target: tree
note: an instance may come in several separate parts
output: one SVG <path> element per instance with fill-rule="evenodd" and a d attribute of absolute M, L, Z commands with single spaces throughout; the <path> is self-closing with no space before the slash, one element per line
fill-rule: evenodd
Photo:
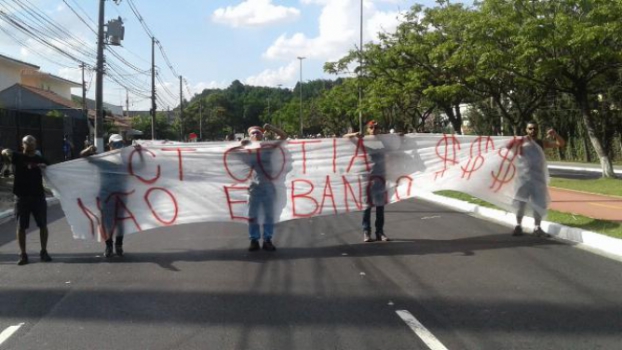
<path fill-rule="evenodd" d="M 603 92 L 605 87 L 601 85 L 603 77 L 616 73 L 622 66 L 622 22 L 622 3 L 618 1 L 600 0 L 574 0 L 540 1 L 516 0 L 512 1 L 498 0 L 484 0 L 481 9 L 483 15 L 498 19 L 507 26 L 505 31 L 491 31 L 491 40 L 503 40 L 509 36 L 517 38 L 517 45 L 510 49 L 510 53 L 517 58 L 517 65 L 505 68 L 511 72 L 541 86 L 551 86 L 554 90 L 571 95 L 581 112 L 583 122 L 592 145 L 600 160 L 604 177 L 615 177 L 612 164 L 603 146 L 602 137 L 598 132 L 594 112 L 595 96 Z M 534 63 L 533 76 L 525 68 Z"/>

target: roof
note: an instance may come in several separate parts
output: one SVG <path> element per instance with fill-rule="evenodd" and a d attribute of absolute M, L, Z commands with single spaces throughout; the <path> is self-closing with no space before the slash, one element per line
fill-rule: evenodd
<path fill-rule="evenodd" d="M 112 113 L 116 115 L 122 116 L 123 114 L 123 107 L 105 102 L 106 101 L 102 101 L 102 105 L 103 109 L 108 110 Z M 86 102 L 87 108 L 91 110 L 95 110 L 96 106 L 96 101 L 92 99 L 88 98 L 86 98 Z M 80 101 L 80 104 L 82 101 L 82 96 L 74 95 L 72 95 L 72 99 L 73 98 Z"/>
<path fill-rule="evenodd" d="M 54 75 L 53 74 L 39 71 L 33 71 L 28 71 L 21 73 L 23 74 L 34 75 L 45 78 L 48 78 L 66 83 L 75 87 L 79 87 L 83 85 L 82 84 L 68 80 L 64 78 Z"/>
<path fill-rule="evenodd" d="M 14 64 L 31 67 L 31 68 L 40 69 L 40 67 L 33 64 L 32 64 L 22 61 L 16 59 L 0 54 L 0 60 L 4 60 Z"/>
<path fill-rule="evenodd" d="M 82 108 L 72 101 L 61 96 L 51 91 L 44 90 L 37 88 L 21 84 L 14 84 L 22 88 L 38 95 L 42 97 L 59 105 L 71 108 L 78 109 Z"/>

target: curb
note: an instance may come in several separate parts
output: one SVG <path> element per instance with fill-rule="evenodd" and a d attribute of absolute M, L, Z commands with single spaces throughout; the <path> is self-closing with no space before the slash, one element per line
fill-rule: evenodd
<path fill-rule="evenodd" d="M 9 221 L 13 218 L 14 210 L 11 209 L 0 212 L 0 224 L 3 224 Z M 48 207 L 52 205 L 54 205 L 60 203 L 60 202 L 57 198 L 51 197 L 46 198 L 46 199 Z"/>
<path fill-rule="evenodd" d="M 584 167 L 569 166 L 561 165 L 548 165 L 549 170 L 550 169 L 567 170 L 580 171 L 593 172 L 597 172 L 601 173 L 604 171 L 600 168 Z M 616 169 L 614 169 L 614 173 L 617 174 L 622 174 L 622 170 Z"/>
<path fill-rule="evenodd" d="M 592 252 L 615 260 L 622 261 L 622 240 L 594 232 L 566 226 L 556 223 L 546 221 L 542 220 L 541 227 L 550 234 L 554 238 Z M 501 210 L 483 207 L 478 205 L 459 200 L 438 195 L 431 193 L 423 193 L 415 197 L 428 201 L 453 209 L 509 227 L 513 228 L 516 224 L 516 219 L 514 214 Z M 533 218 L 528 217 L 524 217 L 523 224 L 523 228 L 533 229 L 534 222 Z"/>

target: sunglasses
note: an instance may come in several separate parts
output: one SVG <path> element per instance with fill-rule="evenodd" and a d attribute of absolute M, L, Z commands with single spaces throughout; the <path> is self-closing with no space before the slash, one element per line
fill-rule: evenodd
<path fill-rule="evenodd" d="M 368 126 L 369 129 L 373 129 L 372 130 L 377 128 L 377 126 L 373 125 Z"/>
<path fill-rule="evenodd" d="M 536 127 L 528 127 L 527 130 L 538 130 L 538 128 Z"/>
<path fill-rule="evenodd" d="M 259 131 L 255 130 L 257 131 L 253 131 L 249 134 L 252 135 L 262 135 L 264 134 L 260 131 Z"/>

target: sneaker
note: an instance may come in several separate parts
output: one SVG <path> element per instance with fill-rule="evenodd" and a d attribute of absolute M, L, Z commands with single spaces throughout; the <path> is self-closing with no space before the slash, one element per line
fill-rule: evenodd
<path fill-rule="evenodd" d="M 40 257 L 41 261 L 45 262 L 49 262 L 53 260 L 52 259 L 49 255 L 47 251 L 48 250 L 41 250 L 40 255 Z"/>
<path fill-rule="evenodd" d="M 20 254 L 20 258 L 17 263 L 17 265 L 24 265 L 28 264 L 28 257 L 26 253 L 22 253 L 24 254 Z"/>
<path fill-rule="evenodd" d="M 372 239 L 369 231 L 364 231 L 363 240 L 365 242 L 373 242 L 373 239 Z"/>
<path fill-rule="evenodd" d="M 263 250 L 270 251 L 275 251 L 276 249 L 276 248 L 270 240 L 268 240 L 263 242 Z"/>
<path fill-rule="evenodd" d="M 105 250 L 104 255 L 105 258 L 109 258 L 112 257 L 113 253 L 113 247 L 112 242 L 106 242 L 106 246 Z"/>
<path fill-rule="evenodd" d="M 382 241 L 386 242 L 391 240 L 383 233 L 376 233 L 376 240 L 378 241 Z"/>
<path fill-rule="evenodd" d="M 540 226 L 536 227 L 534 231 L 534 235 L 537 237 L 544 237 L 548 238 L 552 236 L 551 235 L 542 230 Z"/>
<path fill-rule="evenodd" d="M 116 244 L 115 247 L 115 252 L 117 256 L 122 257 L 123 257 L 123 246 L 118 244 Z"/>
<path fill-rule="evenodd" d="M 523 231 L 521 226 L 517 225 L 517 227 L 516 225 L 512 234 L 512 236 L 521 236 L 523 235 Z"/>
<path fill-rule="evenodd" d="M 247 249 L 250 251 L 256 251 L 260 249 L 260 246 L 258 240 L 251 240 L 250 247 Z"/>

